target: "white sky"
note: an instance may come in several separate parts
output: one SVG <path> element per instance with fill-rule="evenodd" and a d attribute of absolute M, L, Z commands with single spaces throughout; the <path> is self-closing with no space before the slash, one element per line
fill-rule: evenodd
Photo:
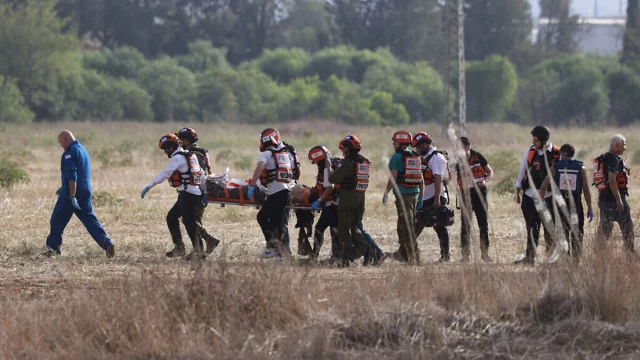
<path fill-rule="evenodd" d="M 572 0 L 572 13 L 577 14 L 583 17 L 593 17 L 594 15 L 595 2 L 597 1 L 598 5 L 598 17 L 625 16 L 626 13 L 627 0 Z M 539 14 L 539 0 L 529 0 L 532 8 L 532 14 L 534 18 L 538 18 Z M 620 4 L 622 1 L 622 12 L 620 12 Z"/>

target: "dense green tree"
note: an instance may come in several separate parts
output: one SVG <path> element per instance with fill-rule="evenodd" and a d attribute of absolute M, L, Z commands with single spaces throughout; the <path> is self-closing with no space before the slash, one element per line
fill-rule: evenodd
<path fill-rule="evenodd" d="M 308 52 L 315 52 L 321 49 L 332 46 L 335 42 L 334 32 L 331 15 L 327 10 L 323 0 L 294 0 L 288 11 L 286 18 L 282 21 L 280 34 L 277 39 L 278 45 L 288 48 L 300 48 Z"/>
<path fill-rule="evenodd" d="M 506 119 L 506 115 L 511 109 L 515 96 L 518 84 L 518 79 L 515 68 L 507 58 L 497 55 L 492 55 L 484 60 L 467 63 L 466 70 L 466 80 L 467 114 L 469 121 L 487 122 L 490 121 L 502 121 Z"/>
<path fill-rule="evenodd" d="M 203 73 L 210 70 L 229 66 L 226 60 L 226 55 L 224 50 L 213 47 L 209 41 L 202 40 L 198 40 L 188 44 L 188 54 L 177 57 L 177 60 L 180 65 L 195 73 Z"/>
<path fill-rule="evenodd" d="M 570 14 L 571 0 L 540 0 L 541 18 L 546 19 L 548 23 L 539 25 L 538 41 L 545 49 L 556 52 L 567 53 L 575 52 L 577 46 L 576 37 L 579 27 L 578 21 L 580 16 Z"/>
<path fill-rule="evenodd" d="M 76 51 L 79 47 L 79 42 L 73 34 L 63 34 L 62 29 L 67 24 L 67 20 L 58 18 L 54 8 L 56 0 L 30 0 L 11 5 L 6 3 L 0 3 L 0 75 L 9 79 L 14 79 L 29 105 L 35 112 L 38 117 L 47 117 L 51 115 L 47 110 L 39 107 L 34 98 L 35 94 L 49 86 L 47 82 L 51 81 L 65 64 L 67 58 L 71 52 Z"/>
<path fill-rule="evenodd" d="M 492 54 L 509 56 L 529 45 L 532 29 L 532 22 L 530 6 L 528 0 L 465 0 L 465 55 L 468 60 L 481 60 Z"/>
<path fill-rule="evenodd" d="M 623 48 L 623 53 L 621 59 L 622 63 L 640 72 L 640 0 L 628 0 L 626 15 L 626 27 L 624 35 Z"/>
<path fill-rule="evenodd" d="M 191 119 L 197 118 L 198 112 L 194 102 L 197 91 L 195 76 L 189 70 L 178 65 L 176 60 L 168 57 L 164 57 L 147 63 L 140 73 L 138 80 L 142 87 L 153 97 L 152 106 L 155 121 L 187 121 Z"/>
<path fill-rule="evenodd" d="M 530 110 L 529 117 L 536 122 L 573 122 L 579 124 L 597 123 L 602 120 L 609 110 L 609 103 L 603 74 L 596 65 L 578 56 L 565 56 L 544 61 L 535 67 L 532 71 L 529 78 L 534 94 L 529 97 L 533 99 L 530 103 L 535 105 Z"/>

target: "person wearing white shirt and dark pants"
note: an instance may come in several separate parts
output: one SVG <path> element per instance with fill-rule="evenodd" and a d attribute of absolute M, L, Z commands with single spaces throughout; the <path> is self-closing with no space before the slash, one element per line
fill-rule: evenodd
<path fill-rule="evenodd" d="M 193 245 L 193 251 L 185 259 L 204 259 L 203 245 L 198 230 L 196 222 L 196 213 L 202 205 L 201 201 L 202 193 L 201 189 L 203 174 L 196 156 L 192 153 L 185 152 L 181 146 L 181 141 L 175 134 L 167 134 L 159 140 L 159 146 L 170 159 L 167 167 L 158 174 L 144 189 L 141 194 L 142 200 L 151 188 L 168 179 L 170 185 L 178 190 L 178 199 L 167 215 L 166 220 L 174 245 L 174 249 L 166 253 L 166 257 L 180 257 L 185 255 L 185 249 L 179 225 L 180 216 Z"/>
<path fill-rule="evenodd" d="M 559 159 L 560 153 L 560 149 L 549 142 L 550 132 L 548 128 L 544 126 L 538 125 L 531 132 L 533 145 L 526 150 L 522 159 L 517 179 L 515 185 L 515 199 L 516 203 L 521 204 L 521 208 L 525 221 L 527 229 L 527 247 L 525 257 L 515 262 L 517 264 L 530 265 L 534 265 L 542 220 L 534 201 L 535 192 L 539 190 L 548 173 L 547 169 L 552 167 L 555 162 Z M 547 251 L 550 251 L 553 239 L 547 229 L 544 229 L 545 240 Z M 552 208 L 551 198 L 552 192 L 547 192 L 544 200 L 548 209 Z M 524 189 L 524 195 L 521 200 L 520 193 Z M 528 179 L 527 169 L 531 175 L 531 179 Z M 553 211 L 550 212 L 553 217 Z"/>
<path fill-rule="evenodd" d="M 282 256 L 290 256 L 289 251 L 285 243 L 285 229 L 287 225 L 285 209 L 290 200 L 291 186 L 294 181 L 295 160 L 293 156 L 280 140 L 280 134 L 276 129 L 268 128 L 261 133 L 260 147 L 261 151 L 248 193 L 250 199 L 254 199 L 258 181 L 266 190 L 266 199 L 257 216 L 257 220 L 262 230 L 266 243 L 264 251 L 259 256 L 263 258 L 274 258 L 281 260 Z"/>
<path fill-rule="evenodd" d="M 417 132 L 414 137 L 412 144 L 416 149 L 422 158 L 422 166 L 424 182 L 423 199 L 423 207 L 417 211 L 416 234 L 416 238 L 420 235 L 425 225 L 425 217 L 432 212 L 432 209 L 441 210 L 446 204 L 448 198 L 444 182 L 446 177 L 448 176 L 447 161 L 442 152 L 438 151 L 434 145 L 433 147 L 431 138 L 426 132 Z M 440 245 L 440 257 L 438 262 L 450 262 L 450 241 L 448 230 L 444 224 L 436 223 L 433 228 L 437 233 Z"/>

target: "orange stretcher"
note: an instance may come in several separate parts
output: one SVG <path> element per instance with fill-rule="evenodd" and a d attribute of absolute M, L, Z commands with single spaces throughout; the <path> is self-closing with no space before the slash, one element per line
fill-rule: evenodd
<path fill-rule="evenodd" d="M 239 190 L 239 199 L 230 198 L 229 188 L 225 186 L 224 191 L 225 197 L 214 197 L 210 195 L 208 197 L 208 203 L 219 204 L 223 207 L 227 205 L 246 206 L 252 206 L 259 207 L 263 205 L 263 202 L 250 199 L 244 197 L 244 192 Z M 291 202 L 286 208 L 301 210 L 311 210 L 311 201 L 305 192 L 304 200 L 306 201 L 300 202 Z"/>

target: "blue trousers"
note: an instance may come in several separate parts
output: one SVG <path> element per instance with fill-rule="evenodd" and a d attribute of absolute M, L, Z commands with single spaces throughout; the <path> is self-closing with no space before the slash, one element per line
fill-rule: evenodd
<path fill-rule="evenodd" d="M 100 247 L 106 250 L 112 242 L 108 237 L 103 227 L 98 220 L 93 211 L 91 200 L 91 193 L 84 195 L 78 194 L 77 199 L 82 210 L 78 210 L 74 208 L 68 196 L 59 196 L 51 216 L 50 225 L 50 233 L 47 238 L 46 243 L 47 247 L 54 250 L 59 250 L 62 243 L 62 237 L 64 230 L 74 213 L 78 217 L 90 234 Z"/>

